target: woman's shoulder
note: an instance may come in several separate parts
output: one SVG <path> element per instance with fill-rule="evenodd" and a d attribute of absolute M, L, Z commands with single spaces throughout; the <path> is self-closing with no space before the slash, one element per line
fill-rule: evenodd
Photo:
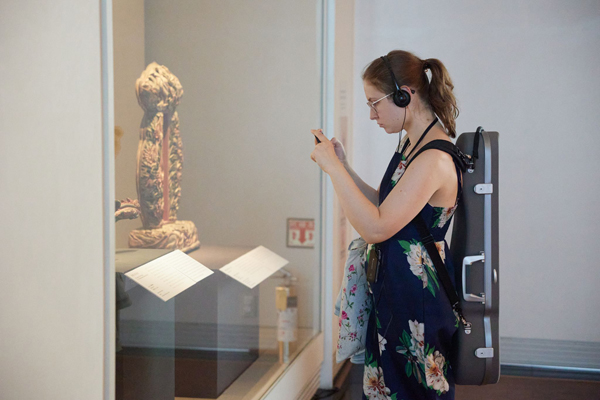
<path fill-rule="evenodd" d="M 427 169 L 441 170 L 445 170 L 449 169 L 449 167 L 454 165 L 454 161 L 451 155 L 444 151 L 436 148 L 429 148 L 419 152 L 410 161 L 409 159 L 410 167 L 421 168 L 425 166 L 429 167 Z"/>

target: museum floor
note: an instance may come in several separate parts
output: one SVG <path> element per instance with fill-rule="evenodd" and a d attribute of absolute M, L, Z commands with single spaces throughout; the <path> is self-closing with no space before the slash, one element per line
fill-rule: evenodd
<path fill-rule="evenodd" d="M 503 375 L 498 384 L 485 386 L 456 386 L 456 400 L 577 400 L 600 400 L 600 381 L 592 381 L 510 376 Z M 326 397 L 323 399 L 340 400 L 361 400 L 362 386 L 362 366 L 353 366 L 348 376 L 347 384 L 342 388 L 342 392 L 335 396 Z"/>

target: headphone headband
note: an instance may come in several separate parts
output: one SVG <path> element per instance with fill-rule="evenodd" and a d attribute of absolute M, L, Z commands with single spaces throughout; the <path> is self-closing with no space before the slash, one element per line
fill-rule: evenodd
<path fill-rule="evenodd" d="M 391 66 L 391 65 L 386 55 L 380 57 L 384 62 L 389 71 L 394 84 L 395 84 L 396 90 L 399 91 L 400 89 L 392 69 Z"/>
<path fill-rule="evenodd" d="M 404 90 L 401 90 L 392 69 L 391 64 L 386 54 L 380 57 L 388 69 L 391 77 L 396 88 L 393 94 L 392 98 L 395 104 L 399 107 L 403 108 L 407 107 L 410 103 L 411 99 L 410 93 Z M 413 93 L 415 92 L 411 90 Z"/>

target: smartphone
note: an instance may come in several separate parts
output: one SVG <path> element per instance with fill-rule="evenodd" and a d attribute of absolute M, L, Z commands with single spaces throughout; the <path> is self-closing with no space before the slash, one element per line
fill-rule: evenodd
<path fill-rule="evenodd" d="M 318 143 L 322 143 L 321 142 L 316 135 L 314 135 L 316 140 L 317 140 Z"/>

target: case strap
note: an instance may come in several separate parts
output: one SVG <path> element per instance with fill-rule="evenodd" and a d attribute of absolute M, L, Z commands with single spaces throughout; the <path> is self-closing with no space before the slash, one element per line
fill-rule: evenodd
<path fill-rule="evenodd" d="M 430 142 L 425 145 L 411 158 L 406 167 L 408 170 L 408 166 L 423 152 L 430 149 L 437 149 L 445 152 L 452 156 L 453 160 L 455 163 L 463 173 L 466 172 L 467 168 L 471 161 L 469 156 L 465 155 L 456 145 L 450 142 L 445 140 L 438 139 Z"/>
<path fill-rule="evenodd" d="M 473 172 L 475 170 L 475 166 L 476 162 L 479 157 L 479 145 L 480 137 L 481 137 L 484 130 L 482 126 L 479 126 L 476 131 L 474 137 L 473 142 L 473 146 L 472 155 L 470 158 L 470 163 L 468 163 L 468 168 L 469 172 Z"/>
<path fill-rule="evenodd" d="M 469 334 L 471 330 L 471 323 L 467 322 L 463 314 L 459 298 L 444 263 L 441 258 L 438 250 L 435 244 L 435 240 L 431 234 L 421 214 L 419 213 L 414 220 L 416 226 L 422 239 L 422 242 L 428 253 L 433 263 L 454 311 L 460 319 L 464 326 L 466 334 Z"/>
<path fill-rule="evenodd" d="M 471 323 L 466 320 L 463 314 L 458 295 L 443 261 L 435 244 L 435 240 L 428 228 L 420 212 L 413 220 L 424 245 L 433 263 L 454 311 L 463 325 L 466 334 L 471 334 Z M 433 140 L 421 148 L 410 161 L 407 166 L 420 154 L 429 149 L 438 149 L 451 155 L 456 166 L 464 173 L 471 164 L 471 159 L 460 151 L 458 147 L 452 143 L 444 140 Z"/>
<path fill-rule="evenodd" d="M 442 260 L 435 244 L 435 240 L 431 234 L 420 212 L 413 220 L 422 239 L 422 242 L 428 253 L 433 263 L 454 311 L 461 321 L 467 334 L 471 334 L 471 324 L 465 318 L 462 311 L 459 298 L 443 261 Z"/>

